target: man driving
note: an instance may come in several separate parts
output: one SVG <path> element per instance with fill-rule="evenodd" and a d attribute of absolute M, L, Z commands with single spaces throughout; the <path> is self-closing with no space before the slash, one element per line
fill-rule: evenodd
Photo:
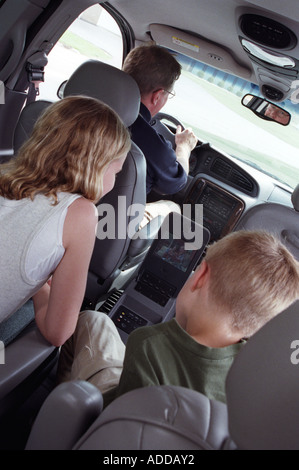
<path fill-rule="evenodd" d="M 189 169 L 189 161 L 190 153 L 196 145 L 197 139 L 192 130 L 188 129 L 182 130 L 181 126 L 177 127 L 175 138 L 175 148 L 151 126 L 151 120 L 164 106 L 169 98 L 174 96 L 174 85 L 181 73 L 181 66 L 170 52 L 162 47 L 155 45 L 138 46 L 130 52 L 126 58 L 122 69 L 134 78 L 140 90 L 141 98 L 140 112 L 138 117 L 131 127 L 132 139 L 145 155 L 147 167 L 146 189 L 148 194 L 153 189 L 160 194 L 167 195 L 175 194 L 185 186 Z M 162 201 L 164 205 L 170 201 Z"/>

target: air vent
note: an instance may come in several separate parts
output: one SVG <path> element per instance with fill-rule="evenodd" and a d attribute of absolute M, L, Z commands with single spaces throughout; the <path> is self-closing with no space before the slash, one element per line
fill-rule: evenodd
<path fill-rule="evenodd" d="M 251 181 L 239 172 L 233 169 L 230 177 L 230 181 L 234 184 L 246 191 L 251 192 L 253 189 L 253 185 Z"/>
<path fill-rule="evenodd" d="M 223 160 L 219 158 L 217 158 L 213 163 L 211 168 L 211 172 L 212 171 L 219 176 L 221 176 L 226 179 L 228 179 L 232 168 L 231 167 L 228 163 Z"/>
<path fill-rule="evenodd" d="M 101 305 L 100 310 L 102 312 L 109 314 L 112 309 L 122 295 L 124 291 L 115 289 L 111 293 L 104 303 L 104 304 Z"/>
<path fill-rule="evenodd" d="M 248 177 L 242 172 L 236 169 L 230 164 L 221 158 L 216 158 L 213 163 L 210 170 L 219 177 L 233 186 L 247 193 L 251 193 L 254 189 L 254 185 L 250 178 Z"/>
<path fill-rule="evenodd" d="M 262 45 L 277 49 L 292 49 L 297 43 L 297 39 L 292 31 L 282 24 L 269 18 L 258 15 L 250 14 L 246 14 L 241 17 L 240 23 L 240 27 L 243 33 L 249 38 Z"/>

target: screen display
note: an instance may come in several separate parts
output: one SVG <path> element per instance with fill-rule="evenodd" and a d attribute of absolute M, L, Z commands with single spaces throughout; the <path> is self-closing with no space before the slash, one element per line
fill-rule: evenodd
<path fill-rule="evenodd" d="M 170 264 L 181 271 L 186 272 L 191 261 L 196 253 L 196 250 L 186 250 L 184 247 L 185 241 L 181 239 L 174 239 L 172 234 L 169 234 L 169 238 L 165 240 L 160 240 L 153 254 L 160 258 L 164 261 Z"/>

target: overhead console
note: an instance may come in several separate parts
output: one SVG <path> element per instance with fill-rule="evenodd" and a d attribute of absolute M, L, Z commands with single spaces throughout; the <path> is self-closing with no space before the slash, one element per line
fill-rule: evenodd
<path fill-rule="evenodd" d="M 295 86 L 294 82 L 299 79 L 299 58 L 298 41 L 295 33 L 282 21 L 266 16 L 263 13 L 250 11 L 240 15 L 238 25 L 240 42 L 251 62 L 256 76 L 257 82 L 264 97 L 275 102 L 279 102 L 289 98 L 295 90 Z"/>
<path fill-rule="evenodd" d="M 206 64 L 259 84 L 262 95 L 267 99 L 274 102 L 281 102 L 290 97 L 297 92 L 299 76 L 299 37 L 298 22 L 284 16 L 284 2 L 278 2 L 282 5 L 276 8 L 277 14 L 274 10 L 271 0 L 263 1 L 262 9 L 258 7 L 262 4 L 257 0 L 248 0 L 248 3 L 256 3 L 257 7 L 237 6 L 235 10 L 235 38 L 239 41 L 244 52 L 243 57 L 233 54 L 229 44 L 225 47 L 193 33 L 157 23 L 150 24 L 149 31 L 152 38 L 159 44 Z M 297 0 L 293 0 L 294 8 L 294 19 L 297 14 Z M 248 58 L 250 62 L 248 66 Z"/>
<path fill-rule="evenodd" d="M 184 201 L 184 204 L 191 204 L 193 211 L 194 211 L 194 204 L 203 204 L 203 225 L 210 231 L 211 241 L 218 240 L 231 231 L 237 223 L 244 209 L 244 202 L 236 196 L 217 185 L 201 177 L 199 177 L 194 179 L 192 186 Z M 191 212 L 191 217 L 194 218 L 194 213 Z"/>

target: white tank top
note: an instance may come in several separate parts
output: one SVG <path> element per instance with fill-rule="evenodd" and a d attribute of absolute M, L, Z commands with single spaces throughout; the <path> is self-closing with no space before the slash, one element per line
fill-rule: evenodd
<path fill-rule="evenodd" d="M 27 255 L 25 261 L 25 270 L 27 277 L 33 281 L 38 281 L 47 277 L 48 273 L 52 273 L 58 265 L 64 254 L 65 250 L 63 246 L 63 231 L 65 219 L 69 205 L 80 196 L 76 195 L 71 195 L 74 196 L 69 198 L 68 205 L 64 207 L 62 212 L 57 211 L 35 236 L 32 240 L 28 248 Z"/>
<path fill-rule="evenodd" d="M 8 317 L 36 293 L 56 268 L 64 254 L 63 239 L 63 229 L 68 207 L 81 195 L 65 193 L 58 193 L 59 204 L 54 206 L 51 199 L 39 194 L 32 201 L 28 198 L 17 201 L 0 198 L 0 321 Z"/>

